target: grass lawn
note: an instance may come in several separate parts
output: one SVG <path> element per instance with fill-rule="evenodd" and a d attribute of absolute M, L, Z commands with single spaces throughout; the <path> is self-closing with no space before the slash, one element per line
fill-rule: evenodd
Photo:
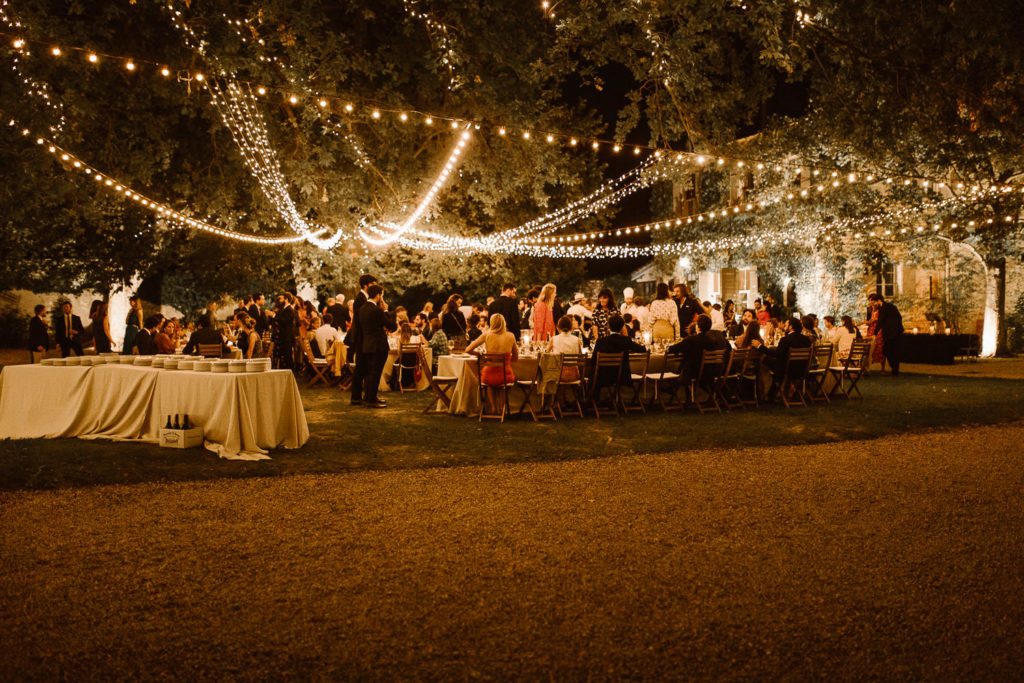
<path fill-rule="evenodd" d="M 72 439 L 17 441 L 0 441 L 0 490 L 41 489 L 155 481 L 186 481 L 382 469 L 399 469 L 589 458 L 636 453 L 659 453 L 704 448 L 743 448 L 756 445 L 825 443 L 878 437 L 891 434 L 1013 421 L 1024 417 L 1024 382 L 1010 379 L 905 374 L 899 378 L 872 376 L 861 381 L 866 400 L 835 399 L 831 406 L 786 409 L 780 405 L 721 414 L 673 413 L 634 414 L 624 418 L 569 418 L 557 423 L 515 419 L 502 424 L 420 412 L 431 399 L 428 394 L 388 394 L 389 409 L 373 411 L 348 406 L 348 394 L 332 388 L 301 389 L 312 438 L 301 450 L 272 452 L 270 461 L 252 462 L 225 461 L 202 449 L 176 451 L 149 445 Z"/>

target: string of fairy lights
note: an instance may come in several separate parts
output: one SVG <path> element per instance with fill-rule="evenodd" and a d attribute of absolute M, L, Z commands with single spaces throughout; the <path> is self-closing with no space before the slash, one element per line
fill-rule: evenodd
<path fill-rule="evenodd" d="M 764 238 L 788 242 L 824 232 L 850 232 L 872 223 L 872 217 L 845 220 L 826 227 L 792 229 L 752 238 L 728 238 L 638 246 L 582 244 L 575 243 L 654 231 L 672 226 L 673 221 L 662 221 L 608 231 L 555 236 L 550 234 L 601 211 L 665 174 L 650 169 L 666 150 L 633 145 L 636 157 L 650 151 L 639 166 L 574 202 L 524 224 L 482 237 L 457 237 L 415 227 L 455 169 L 472 131 L 481 130 L 483 122 L 380 107 L 369 109 L 368 120 L 381 121 L 389 114 L 404 124 L 419 115 L 426 126 L 440 120 L 463 130 L 441 173 L 413 211 L 403 222 L 390 221 L 373 224 L 363 219 L 354 232 L 336 228 L 329 237 L 322 237 L 328 230 L 305 220 L 292 202 L 258 104 L 274 89 L 242 81 L 222 68 L 218 79 L 184 69 L 175 71 L 181 81 L 199 84 L 210 93 L 211 99 L 231 133 L 245 163 L 277 211 L 298 236 L 294 238 L 260 238 L 229 231 L 189 218 L 126 188 L 124 194 L 167 220 L 230 238 L 269 244 L 306 240 L 326 250 L 356 233 L 366 242 L 379 247 L 396 243 L 409 248 L 462 250 L 533 255 L 598 258 L 686 252 L 699 249 L 732 248 L 762 244 Z M 765 208 L 782 201 L 809 197 L 843 185 L 838 171 L 832 170 L 830 178 L 775 197 L 673 220 L 675 225 L 708 221 Z M 672 164 L 683 162 L 701 167 L 762 170 L 770 166 L 763 161 L 708 156 L 689 152 L 672 152 Z M 190 48 L 207 58 L 201 41 L 184 22 L 179 11 L 168 5 Z M 500 137 L 534 140 L 537 131 L 495 125 L 491 131 Z M 941 201 L 882 214 L 890 220 L 946 206 Z M 582 147 L 581 138 L 561 133 L 539 133 L 549 145 L 566 139 L 570 147 Z M 806 168 L 809 175 L 817 178 L 823 170 L 791 162 L 773 164 L 776 171 L 793 167 L 797 176 Z M 415 11 L 415 2 L 404 0 L 407 13 L 438 31 L 442 25 Z M 104 54 L 102 59 L 120 61 L 128 72 L 135 72 L 141 60 Z M 54 108 L 61 106 L 49 98 L 46 85 L 22 80 Z M 7 27 L 21 29 L 5 12 L 9 0 L 0 0 L 0 18 Z M 606 145 L 617 153 L 623 147 L 612 141 L 593 139 L 589 146 L 596 151 Z M 875 183 L 873 175 L 850 173 L 845 181 Z M 317 103 L 323 110 L 342 99 L 335 96 L 321 95 Z M 25 38 L 13 40 L 17 55 L 30 56 Z M 101 55 L 83 48 L 69 48 L 84 54 L 90 63 L 99 64 Z M 915 183 L 928 187 L 930 180 L 912 176 L 897 176 L 907 185 Z M 312 95 L 308 88 L 303 99 L 292 90 L 287 99 L 293 106 Z M 126 187 L 104 174 L 96 173 L 106 186 Z M 48 50 L 55 58 L 64 55 L 66 50 L 54 45 Z M 158 65 L 160 75 L 167 79 L 172 73 L 168 65 Z M 343 107 L 347 114 L 354 115 L 356 107 L 350 99 Z M 946 201 L 978 197 L 971 191 Z M 89 168 L 75 156 L 75 162 Z M 880 182 L 893 183 L 893 177 Z"/>

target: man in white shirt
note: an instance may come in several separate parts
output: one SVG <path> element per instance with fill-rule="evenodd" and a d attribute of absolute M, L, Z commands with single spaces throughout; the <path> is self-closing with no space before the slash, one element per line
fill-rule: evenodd
<path fill-rule="evenodd" d="M 717 303 L 711 307 L 710 314 L 712 322 L 711 330 L 725 332 L 725 324 L 721 304 Z"/>
<path fill-rule="evenodd" d="M 581 320 L 592 317 L 592 313 L 584 304 L 585 298 L 583 294 L 579 292 L 576 292 L 573 297 L 572 304 L 567 311 L 567 315 L 572 316 L 578 316 Z"/>
<path fill-rule="evenodd" d="M 620 313 L 624 315 L 626 312 L 632 313 L 631 308 L 633 307 L 634 291 L 632 287 L 626 287 L 623 291 L 624 301 L 620 306 Z"/>
<path fill-rule="evenodd" d="M 323 357 L 326 357 L 330 346 L 341 336 L 337 329 L 333 327 L 333 316 L 329 313 L 324 313 L 322 317 L 324 323 L 317 328 L 314 333 L 314 337 L 321 352 Z"/>

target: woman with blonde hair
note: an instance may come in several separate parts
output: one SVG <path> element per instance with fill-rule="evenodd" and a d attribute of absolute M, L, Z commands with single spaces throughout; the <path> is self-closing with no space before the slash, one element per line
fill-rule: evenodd
<path fill-rule="evenodd" d="M 487 354 L 500 354 L 504 356 L 504 369 L 496 367 L 484 367 L 481 372 L 480 382 L 488 388 L 488 400 L 493 411 L 497 412 L 504 406 L 495 404 L 495 397 L 501 398 L 502 394 L 493 388 L 515 382 L 515 376 L 511 366 L 512 362 L 518 359 L 518 349 L 515 337 L 512 333 L 507 331 L 504 315 L 496 314 L 491 317 L 488 331 L 483 334 L 467 346 L 466 353 L 479 354 L 478 348 L 485 345 Z"/>
<path fill-rule="evenodd" d="M 542 289 L 539 297 L 534 307 L 532 326 L 534 342 L 547 342 L 555 333 L 555 324 L 553 314 L 554 301 L 557 290 L 556 285 L 548 282 Z"/>

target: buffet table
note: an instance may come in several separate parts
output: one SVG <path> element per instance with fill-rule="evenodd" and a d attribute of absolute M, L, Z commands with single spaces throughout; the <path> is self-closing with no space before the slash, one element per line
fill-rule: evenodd
<path fill-rule="evenodd" d="M 142 366 L 112 364 L 92 366 L 57 367 L 37 365 L 6 366 L 0 374 L 0 439 L 79 437 L 156 442 L 168 415 L 189 415 L 190 421 L 203 430 L 207 448 L 228 459 L 264 459 L 268 448 L 298 448 L 308 440 L 309 432 L 295 378 L 288 370 L 247 373 L 218 373 L 160 369 Z"/>
<path fill-rule="evenodd" d="M 906 363 L 952 365 L 956 356 L 965 354 L 966 348 L 980 349 L 978 335 L 958 334 L 917 334 L 906 332 L 900 338 L 900 361 Z"/>

